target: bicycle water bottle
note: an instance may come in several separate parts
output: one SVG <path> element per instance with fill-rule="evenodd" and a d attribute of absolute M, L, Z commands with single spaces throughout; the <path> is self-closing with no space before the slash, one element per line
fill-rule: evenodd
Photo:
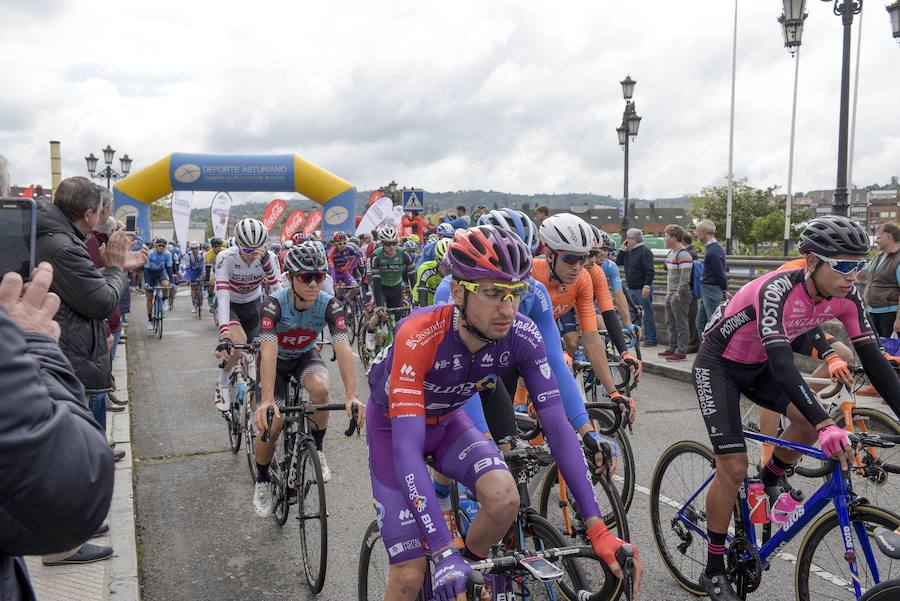
<path fill-rule="evenodd" d="M 804 498 L 802 491 L 793 489 L 786 493 L 782 493 L 772 505 L 771 512 L 771 521 L 788 527 L 805 512 L 803 504 Z"/>
<path fill-rule="evenodd" d="M 767 524 L 770 522 L 768 514 L 769 499 L 761 482 L 752 482 L 748 488 L 748 504 L 750 508 L 750 519 L 753 524 Z"/>
<path fill-rule="evenodd" d="M 247 389 L 247 385 L 245 380 L 240 376 L 238 376 L 235 382 L 235 387 L 236 397 L 234 402 L 240 407 L 243 403 Z"/>
<path fill-rule="evenodd" d="M 458 484 L 459 500 L 459 508 L 465 514 L 465 519 L 460 520 L 460 532 L 461 536 L 465 537 L 469 526 L 476 516 L 479 507 L 477 502 L 470 498 L 469 490 L 465 487 Z"/>

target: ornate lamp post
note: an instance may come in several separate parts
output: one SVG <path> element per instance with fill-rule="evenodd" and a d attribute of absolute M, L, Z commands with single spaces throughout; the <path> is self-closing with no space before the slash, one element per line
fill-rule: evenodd
<path fill-rule="evenodd" d="M 799 49 L 802 37 L 803 23 L 807 16 L 805 9 L 805 0 L 784 0 L 784 12 L 778 20 L 782 27 L 785 47 L 789 50 L 794 58 L 795 64 L 793 99 L 791 125 L 789 159 L 786 196 L 785 219 L 783 247 L 783 254 L 787 257 L 791 237 L 790 233 L 792 194 L 792 181 L 797 101 L 797 93 L 799 69 Z"/>
<path fill-rule="evenodd" d="M 891 19 L 893 36 L 900 44 L 900 0 L 894 2 L 885 8 L 889 14 Z"/>
<path fill-rule="evenodd" d="M 636 83 L 629 75 L 620 82 L 626 104 L 621 125 L 616 128 L 619 143 L 624 149 L 624 191 L 621 233 L 624 240 L 629 224 L 628 218 L 629 210 L 629 195 L 628 188 L 629 166 L 629 153 L 630 141 L 634 140 L 638 134 L 641 117 L 636 113 L 635 104 L 632 100 L 634 88 Z"/>
<path fill-rule="evenodd" d="M 115 155 L 115 151 L 109 144 L 102 150 L 106 166 L 101 171 L 96 172 L 98 160 L 92 152 L 85 158 L 88 172 L 92 178 L 99 179 L 106 179 L 107 183 L 107 188 L 110 189 L 112 180 L 126 177 L 130 172 L 132 160 L 126 153 L 120 158 L 121 174 L 111 167 Z"/>

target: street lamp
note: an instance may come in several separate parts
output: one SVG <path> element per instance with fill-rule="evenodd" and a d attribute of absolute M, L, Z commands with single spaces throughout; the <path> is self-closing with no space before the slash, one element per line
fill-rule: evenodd
<path fill-rule="evenodd" d="M 629 155 L 630 141 L 634 140 L 638 134 L 641 118 L 637 113 L 632 98 L 636 82 L 628 75 L 620 83 L 622 87 L 623 97 L 627 102 L 620 126 L 616 128 L 619 145 L 623 147 L 624 153 L 624 192 L 621 228 L 623 240 L 629 226 L 628 216 L 629 210 L 629 195 L 628 188 L 629 166 Z"/>
<path fill-rule="evenodd" d="M 900 0 L 894 2 L 885 8 L 890 15 L 892 26 L 893 36 L 900 44 Z"/>
<path fill-rule="evenodd" d="M 115 150 L 108 144 L 102 151 L 106 165 L 99 173 L 96 173 L 98 159 L 92 152 L 85 157 L 87 169 L 91 177 L 97 179 L 107 179 L 107 188 L 110 189 L 112 180 L 126 177 L 130 172 L 132 161 L 128 154 L 124 154 L 120 159 L 121 173 L 116 171 L 111 167 L 115 154 Z"/>
<path fill-rule="evenodd" d="M 797 96 L 799 68 L 799 49 L 802 39 L 803 24 L 807 16 L 805 9 L 805 0 L 783 0 L 784 12 L 778 19 L 782 26 L 785 47 L 789 50 L 794 58 L 795 67 L 791 125 L 789 159 L 786 198 L 783 246 L 783 254 L 787 257 L 791 236 L 790 227 L 791 223 L 792 187 L 793 164 L 796 118 Z"/>

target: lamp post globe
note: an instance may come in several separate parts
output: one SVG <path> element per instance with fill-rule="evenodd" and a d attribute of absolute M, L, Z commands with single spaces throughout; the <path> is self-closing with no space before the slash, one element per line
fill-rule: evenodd
<path fill-rule="evenodd" d="M 91 152 L 88 156 L 85 157 L 88 172 L 92 175 L 95 173 L 97 164 L 99 159 Z"/>
<path fill-rule="evenodd" d="M 104 156 L 104 160 L 107 165 L 111 165 L 113 161 L 115 150 L 108 144 L 102 151 Z"/>
<path fill-rule="evenodd" d="M 886 9 L 890 16 L 892 27 L 892 35 L 900 44 L 900 0 L 897 0 L 886 7 Z"/>

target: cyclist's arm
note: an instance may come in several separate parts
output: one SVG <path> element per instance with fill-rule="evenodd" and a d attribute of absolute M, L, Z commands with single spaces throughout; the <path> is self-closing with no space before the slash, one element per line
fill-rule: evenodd
<path fill-rule="evenodd" d="M 596 375 L 606 390 L 610 395 L 618 394 L 610 372 L 605 349 L 599 334 L 594 306 L 592 285 L 590 277 L 585 273 L 576 280 L 576 309 L 586 354 Z"/>
<path fill-rule="evenodd" d="M 556 376 L 566 414 L 573 428 L 580 431 L 583 426 L 589 425 L 588 415 L 585 408 L 583 395 L 570 369 L 566 363 L 561 344 L 546 344 L 546 356 L 551 369 Z M 535 322 L 542 337 L 546 340 L 554 340 L 558 335 L 558 328 L 554 319 L 551 299 L 546 287 L 540 282 L 534 280 L 534 290 L 535 298 L 528 316 Z"/>
<path fill-rule="evenodd" d="M 331 298 L 325 310 L 325 319 L 330 331 L 332 343 L 345 391 L 347 399 L 358 399 L 356 387 L 356 363 L 350 346 L 344 309 L 335 298 Z"/>
<path fill-rule="evenodd" d="M 278 278 L 281 274 L 280 266 L 276 256 L 270 251 L 266 251 L 266 252 L 259 261 L 264 271 L 265 275 L 264 281 L 265 285 L 270 287 L 277 286 Z"/>
<path fill-rule="evenodd" d="M 517 354 L 519 358 L 519 368 L 543 428 L 545 436 L 562 475 L 572 491 L 579 506 L 584 519 L 601 516 L 600 511 L 596 501 L 584 455 L 579 441 L 567 420 L 560 396 L 557 381 L 546 360 L 545 348 L 540 334 L 534 335 L 523 331 L 517 338 L 516 342 L 520 350 Z M 537 348 L 530 346 L 536 342 Z"/>
<path fill-rule="evenodd" d="M 260 343 L 260 356 L 259 365 L 261 400 L 262 403 L 274 403 L 274 396 L 277 360 L 278 348 L 277 325 L 281 317 L 281 308 L 276 299 L 269 297 L 264 303 L 261 310 L 260 331 L 259 339 Z"/>
<path fill-rule="evenodd" d="M 434 304 L 446 304 L 451 302 L 451 288 L 452 276 L 446 275 L 436 289 L 434 296 Z"/>
<path fill-rule="evenodd" d="M 168 279 L 171 283 L 173 280 L 173 259 L 172 254 L 168 251 L 166 251 L 164 266 L 166 273 L 167 271 Z"/>
<path fill-rule="evenodd" d="M 816 354 L 819 359 L 824 359 L 835 352 L 832 347 L 834 340 L 827 337 L 821 327 L 817 326 L 812 330 L 808 332 L 809 333 L 813 348 L 816 352 Z"/>
<path fill-rule="evenodd" d="M 407 286 L 411 285 L 409 276 L 410 272 L 410 267 L 412 267 L 413 263 L 409 254 L 404 251 L 404 266 L 402 274 L 402 283 Z"/>
<path fill-rule="evenodd" d="M 217 315 L 219 326 L 219 339 L 230 338 L 229 330 L 230 312 L 230 279 L 231 275 L 229 266 L 224 259 L 224 253 L 221 253 L 217 258 L 215 270 L 215 281 L 217 308 Z"/>
<path fill-rule="evenodd" d="M 631 302 L 629 296 L 625 294 L 622 288 L 613 292 L 612 295 L 623 323 L 626 328 L 630 327 L 632 323 L 630 316 L 630 308 Z"/>

